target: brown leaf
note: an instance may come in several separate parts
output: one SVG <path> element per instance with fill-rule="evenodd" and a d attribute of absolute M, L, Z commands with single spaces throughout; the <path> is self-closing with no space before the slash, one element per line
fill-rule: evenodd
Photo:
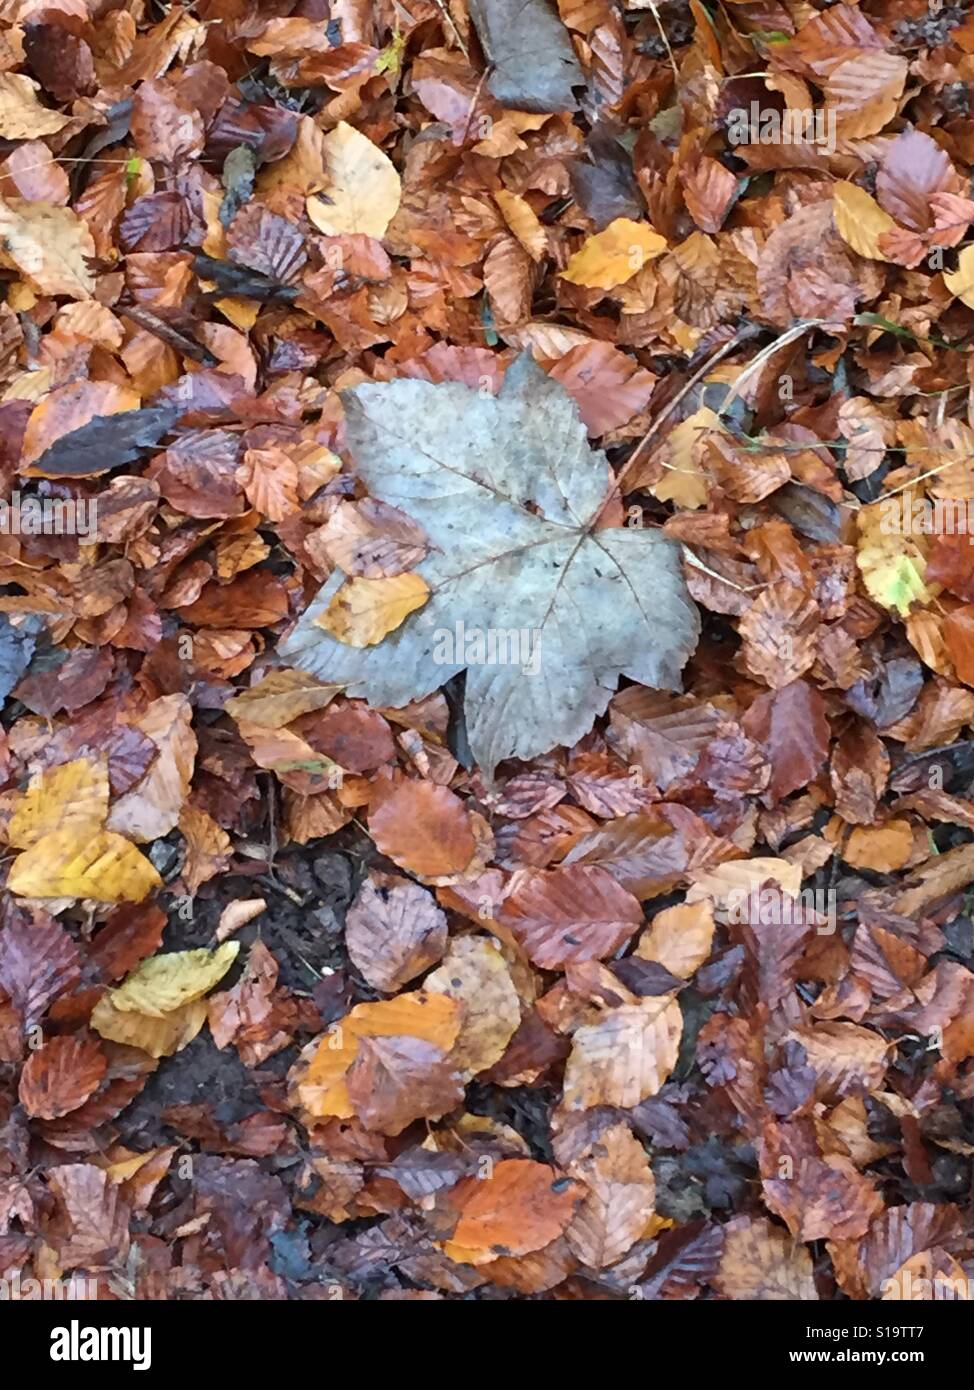
<path fill-rule="evenodd" d="M 398 876 L 374 872 L 364 883 L 346 916 L 346 943 L 351 959 L 366 980 L 377 989 L 391 994 L 441 960 L 446 948 L 448 932 L 446 918 L 427 889 Z"/>
<path fill-rule="evenodd" d="M 567 1243 L 584 1265 L 596 1270 L 614 1265 L 646 1231 L 655 1206 L 655 1182 L 646 1152 L 624 1123 L 608 1128 L 583 1156 L 570 1166 L 570 1174 L 587 1190 L 566 1232 Z"/>
<path fill-rule="evenodd" d="M 369 826 L 378 849 L 401 867 L 429 878 L 461 873 L 470 863 L 475 853 L 475 840 L 468 813 L 460 799 L 446 788 L 427 781 L 410 781 L 403 783 L 383 800 L 370 817 Z"/>
<path fill-rule="evenodd" d="M 29 1115 L 49 1119 L 67 1114 L 82 1105 L 99 1087 L 107 1071 L 107 1059 L 97 1041 L 57 1035 L 30 1054 L 21 1075 L 18 1092 L 20 1100 Z"/>
<path fill-rule="evenodd" d="M 421 528 L 399 509 L 374 499 L 366 498 L 357 503 L 341 502 L 325 525 L 311 535 L 306 543 L 312 556 L 320 556 L 349 575 L 372 579 L 393 577 L 415 567 L 427 554 L 426 537 Z"/>
<path fill-rule="evenodd" d="M 499 916 L 532 961 L 543 969 L 556 969 L 572 962 L 599 959 L 612 954 L 628 940 L 644 919 L 638 900 L 604 869 L 596 866 L 579 865 L 549 870 L 519 870 L 515 875 Z"/>
<path fill-rule="evenodd" d="M 714 1283 L 722 1297 L 729 1299 L 771 1301 L 816 1300 L 818 1296 L 813 1277 L 812 1261 L 807 1249 L 797 1244 L 788 1234 L 765 1219 L 741 1216 L 726 1224 L 724 1249 Z"/>
<path fill-rule="evenodd" d="M 417 1037 L 384 1035 L 361 1038 L 355 1057 L 346 1075 L 347 1092 L 355 1112 L 368 1129 L 394 1135 L 401 1133 L 413 1120 L 423 1117 L 437 1118 L 455 1107 L 464 1096 L 460 1074 L 440 1048 Z"/>
<path fill-rule="evenodd" d="M 574 1034 L 572 1050 L 565 1070 L 564 1103 L 568 1110 L 584 1110 L 599 1105 L 614 1105 L 627 1110 L 658 1092 L 676 1064 L 683 1024 L 680 1007 L 675 1000 L 662 997 L 647 999 L 636 1005 L 624 1005 L 611 1011 L 599 1022 L 579 1028 Z"/>

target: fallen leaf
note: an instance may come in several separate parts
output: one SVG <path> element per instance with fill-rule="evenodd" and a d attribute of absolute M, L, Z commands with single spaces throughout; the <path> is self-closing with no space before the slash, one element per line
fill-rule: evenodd
<path fill-rule="evenodd" d="M 202 999 L 197 999 L 160 1017 L 116 1009 L 108 993 L 99 1000 L 91 1015 L 91 1027 L 103 1037 L 118 1044 L 139 1049 L 156 1058 L 171 1056 L 187 1047 L 201 1031 L 207 1020 L 207 1003 Z"/>
<path fill-rule="evenodd" d="M 568 1244 L 585 1266 L 596 1270 L 615 1265 L 645 1232 L 654 1213 L 656 1188 L 647 1153 L 625 1124 L 616 1124 L 607 1129 L 581 1158 L 571 1165 L 570 1175 L 583 1186 L 585 1193 L 566 1232 Z"/>
<path fill-rule="evenodd" d="M 704 899 L 697 902 L 665 909 L 654 917 L 650 926 L 641 936 L 634 953 L 639 958 L 658 962 L 674 975 L 688 980 L 710 955 L 714 931 L 713 909 L 709 901 Z"/>
<path fill-rule="evenodd" d="M 447 945 L 448 931 L 446 919 L 429 890 L 405 878 L 374 872 L 362 885 L 346 916 L 345 938 L 349 956 L 368 983 L 382 992 L 392 993 L 442 959 Z"/>
<path fill-rule="evenodd" d="M 347 683 L 350 695 L 365 694 L 372 704 L 396 707 L 427 694 L 466 666 L 467 732 L 474 755 L 489 775 L 504 756 L 532 757 L 555 743 L 575 741 L 606 706 L 619 671 L 644 684 L 674 687 L 698 632 L 698 617 L 686 593 L 676 547 L 657 533 L 624 528 L 590 532 L 610 485 L 606 462 L 588 449 L 583 426 L 564 392 L 524 356 L 507 372 L 499 397 L 482 397 L 459 385 L 403 381 L 355 389 L 346 408 L 350 443 L 363 479 L 381 500 L 400 505 L 421 523 L 433 548 L 418 570 L 432 592 L 426 605 L 399 628 L 392 642 L 357 653 L 322 633 L 317 620 L 332 599 L 327 587 L 307 611 L 283 649 L 303 669 Z M 461 618 L 467 631 L 517 633 L 535 634 L 540 669 L 532 676 L 514 664 L 471 664 L 467 651 L 446 653 Z M 653 592 L 651 613 L 638 595 Z M 548 519 L 527 508 L 531 501 Z"/>
<path fill-rule="evenodd" d="M 584 79 L 565 27 L 544 0 L 472 0 L 470 14 L 489 64 L 488 89 L 501 105 L 522 112 L 552 112 L 574 110 L 577 104 L 572 88 L 583 83 Z"/>
<path fill-rule="evenodd" d="M 239 951 L 239 942 L 227 941 L 214 950 L 200 949 L 160 954 L 142 962 L 109 997 L 114 1010 L 128 1013 L 138 1013 L 151 1018 L 161 1018 L 201 998 L 215 986 L 231 967 Z"/>
<path fill-rule="evenodd" d="M 560 276 L 570 283 L 594 288 L 611 289 L 628 281 L 641 270 L 644 265 L 663 254 L 668 249 L 666 240 L 646 223 L 635 222 L 627 218 L 618 218 L 602 231 L 592 235 L 571 258 Z"/>
<path fill-rule="evenodd" d="M 500 1059 L 521 1021 L 520 1002 L 506 962 L 495 944 L 483 937 L 465 936 L 453 941 L 441 965 L 425 979 L 424 988 L 430 992 L 441 993 L 455 1001 L 461 1008 L 460 1030 L 449 1054 L 449 1060 L 465 1081 L 486 1070 Z"/>
<path fill-rule="evenodd" d="M 372 647 L 401 626 L 407 617 L 426 603 L 430 593 L 427 583 L 420 575 L 410 572 L 392 577 L 375 579 L 355 578 L 348 580 L 333 596 L 328 606 L 317 618 L 318 626 L 345 645 L 359 648 Z"/>
<path fill-rule="evenodd" d="M 620 885 L 606 869 L 592 865 L 570 865 L 549 870 L 521 870 L 514 876 L 499 916 L 533 963 L 544 969 L 564 968 L 568 963 L 602 958 L 614 954 L 644 921 L 638 899 Z"/>
<path fill-rule="evenodd" d="M 308 218 L 325 235 L 361 234 L 382 239 L 399 206 L 401 194 L 400 178 L 392 162 L 370 139 L 345 121 L 340 121 L 321 141 L 326 184 L 322 192 L 307 199 Z"/>
<path fill-rule="evenodd" d="M 88 899 L 106 903 L 142 901 L 152 890 L 161 886 L 162 880 L 153 865 L 123 836 L 107 830 L 68 830 L 50 832 L 33 843 L 12 865 L 7 884 L 10 891 L 22 897 L 49 899 L 69 898 Z"/>
<path fill-rule="evenodd" d="M 108 1064 L 106 1056 L 96 1041 L 66 1036 L 55 1036 L 29 1055 L 21 1074 L 18 1092 L 21 1103 L 29 1115 L 45 1119 L 53 1119 L 77 1109 L 97 1090 L 105 1076 Z"/>
<path fill-rule="evenodd" d="M 370 817 L 370 831 L 378 848 L 401 867 L 425 877 L 438 877 L 461 872 L 471 863 L 476 847 L 471 821 L 463 802 L 447 788 L 423 781 L 404 783 L 387 797 Z"/>
<path fill-rule="evenodd" d="M 572 1050 L 566 1065 L 564 1085 L 564 1104 L 568 1110 L 583 1110 L 602 1105 L 630 1108 L 657 1094 L 676 1064 L 683 1024 L 682 1014 L 678 1003 L 672 998 L 658 997 L 615 1008 L 597 1023 L 580 1027 L 573 1036 Z"/>
<path fill-rule="evenodd" d="M 0 237 L 3 258 L 23 275 L 39 293 L 64 296 L 77 300 L 90 298 L 96 283 L 85 261 L 95 255 L 94 242 L 86 224 L 70 209 L 43 203 L 30 203 L 14 198 L 0 201 Z"/>
<path fill-rule="evenodd" d="M 463 1263 L 484 1264 L 500 1256 L 524 1255 L 547 1246 L 566 1229 L 578 1198 L 577 1188 L 548 1165 L 526 1159 L 508 1159 L 496 1164 L 491 1174 L 482 1180 L 467 1180 L 456 1195 L 460 1208 L 460 1217 L 451 1239 L 444 1248 L 449 1257 Z"/>
<path fill-rule="evenodd" d="M 71 122 L 69 117 L 43 106 L 38 99 L 38 85 L 25 75 L 5 71 L 0 76 L 0 138 L 8 140 L 28 140 L 56 134 Z"/>
<path fill-rule="evenodd" d="M 135 787 L 117 800 L 111 808 L 107 824 L 109 829 L 129 836 L 136 841 L 144 843 L 166 835 L 177 825 L 190 784 L 197 750 L 197 740 L 192 728 L 192 714 L 188 700 L 182 693 L 164 696 L 152 702 L 143 715 L 133 721 L 133 726 L 156 745 L 158 753 L 146 774 Z"/>
<path fill-rule="evenodd" d="M 18 799 L 7 828 L 7 840 L 15 848 L 26 849 L 54 832 L 82 837 L 89 833 L 97 833 L 104 825 L 108 812 L 109 795 L 108 766 L 104 759 L 97 762 L 81 759 L 43 770 L 33 778 L 28 788 Z"/>
<path fill-rule="evenodd" d="M 864 188 L 846 181 L 838 181 L 833 190 L 835 224 L 841 237 L 858 255 L 877 260 L 886 260 L 879 246 L 880 237 L 897 227 L 895 221 Z"/>

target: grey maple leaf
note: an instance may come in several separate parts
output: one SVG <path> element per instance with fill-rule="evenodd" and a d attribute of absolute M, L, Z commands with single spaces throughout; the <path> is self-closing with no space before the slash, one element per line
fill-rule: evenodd
<path fill-rule="evenodd" d="M 527 759 L 582 737 L 606 707 L 621 674 L 654 688 L 680 689 L 680 673 L 699 636 L 699 616 L 683 581 L 679 547 L 657 531 L 634 528 L 593 529 L 612 482 L 606 455 L 591 448 L 575 404 L 561 386 L 523 354 L 508 370 L 497 397 L 452 382 L 435 384 L 408 379 L 359 386 L 344 392 L 349 450 L 371 495 L 403 510 L 425 527 L 431 551 L 416 569 L 431 589 L 427 603 L 377 645 L 363 649 L 342 644 L 316 623 L 343 581 L 341 573 L 331 576 L 282 647 L 285 659 L 375 705 L 398 707 L 425 696 L 466 668 L 465 711 L 470 748 L 488 777 L 504 757 Z M 468 643 L 442 657 L 459 622 L 465 632 L 498 634 L 495 663 L 474 664 Z M 534 634 L 538 661 L 505 664 L 503 639 L 520 631 Z"/>

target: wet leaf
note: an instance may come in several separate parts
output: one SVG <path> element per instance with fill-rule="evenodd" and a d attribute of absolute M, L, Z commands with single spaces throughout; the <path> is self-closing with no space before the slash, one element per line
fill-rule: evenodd
<path fill-rule="evenodd" d="M 474 754 L 489 773 L 504 756 L 529 757 L 582 734 L 611 695 L 611 683 L 620 671 L 649 685 L 675 686 L 698 626 L 670 543 L 654 532 L 588 529 L 601 509 L 609 481 L 604 460 L 587 449 L 583 428 L 561 388 L 547 380 L 527 358 L 508 371 L 500 397 L 479 397 L 459 386 L 406 382 L 357 389 L 348 405 L 350 437 L 362 478 L 381 499 L 409 511 L 437 547 L 416 571 L 430 587 L 431 598 L 391 641 L 359 655 L 322 636 L 317 621 L 332 599 L 327 589 L 309 609 L 285 649 L 301 668 L 347 682 L 351 694 L 366 694 L 373 704 L 396 705 L 423 696 L 468 664 L 466 651 L 441 665 L 437 656 L 461 619 L 467 628 L 536 632 L 541 669 L 533 676 L 512 665 L 469 665 L 466 689 L 467 728 Z M 641 605 L 638 595 L 653 589 L 653 614 Z M 429 492 L 439 481 L 449 484 L 449 493 Z M 546 520 L 529 509 L 529 502 L 544 510 Z"/>

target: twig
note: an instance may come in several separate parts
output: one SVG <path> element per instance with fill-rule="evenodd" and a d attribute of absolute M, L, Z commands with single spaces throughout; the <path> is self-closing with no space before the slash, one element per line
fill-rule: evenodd
<path fill-rule="evenodd" d="M 459 143 L 461 146 L 465 144 L 471 123 L 486 80 L 493 68 L 493 64 L 488 64 L 481 75 L 471 101 L 467 114 Z"/>
<path fill-rule="evenodd" d="M 117 306 L 117 313 L 129 319 L 170 347 L 206 367 L 212 367 L 218 365 L 218 360 L 208 348 L 184 334 L 142 306 Z"/>
<path fill-rule="evenodd" d="M 689 379 L 651 424 L 616 477 L 613 495 L 624 495 L 624 485 L 646 447 L 679 404 L 710 370 L 745 341 L 762 331 L 758 325 L 747 325 L 736 333 L 733 338 L 712 354 Z"/>
<path fill-rule="evenodd" d="M 718 418 L 722 417 L 732 403 L 740 394 L 744 385 L 764 363 L 768 361 L 778 349 L 783 347 L 800 337 L 809 330 L 823 325 L 826 321 L 818 318 L 800 322 L 778 336 L 774 341 L 759 352 L 745 367 L 735 380 L 716 414 Z"/>
<path fill-rule="evenodd" d="M 679 73 L 671 46 L 654 0 L 649 0 L 649 5 L 655 22 L 667 53 L 676 83 L 679 84 Z"/>
<path fill-rule="evenodd" d="M 457 28 L 455 23 L 446 6 L 442 0 L 433 0 L 443 17 L 465 58 L 470 62 L 470 53 Z"/>

